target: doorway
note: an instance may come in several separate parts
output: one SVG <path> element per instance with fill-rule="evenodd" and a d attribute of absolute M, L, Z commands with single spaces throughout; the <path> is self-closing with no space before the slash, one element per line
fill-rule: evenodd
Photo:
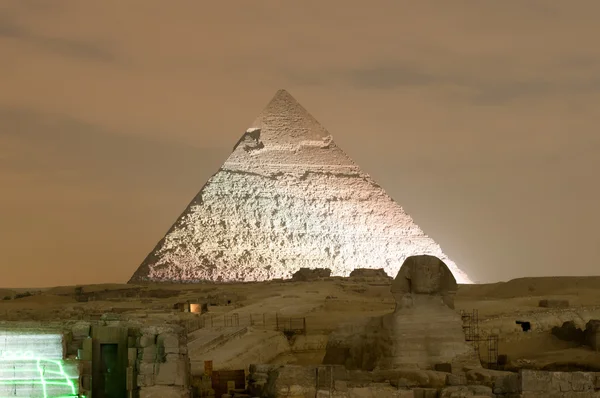
<path fill-rule="evenodd" d="M 126 398 L 126 380 L 124 377 L 122 367 L 119 361 L 119 344 L 104 344 L 100 343 L 100 366 L 98 379 L 94 381 L 98 387 L 95 393 L 100 398 Z"/>

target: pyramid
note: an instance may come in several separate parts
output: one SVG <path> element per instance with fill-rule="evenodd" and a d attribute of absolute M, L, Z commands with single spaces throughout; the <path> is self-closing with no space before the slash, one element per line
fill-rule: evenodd
<path fill-rule="evenodd" d="M 405 259 L 411 255 L 426 254 L 437 256 L 446 263 L 459 283 L 471 283 L 467 275 L 443 253 L 439 245 L 426 235 L 391 197 L 365 173 L 334 143 L 330 134 L 285 90 L 280 90 L 237 143 L 222 167 L 211 177 L 170 229 L 146 258 L 131 278 L 130 283 L 154 282 L 245 281 L 260 281 L 289 277 L 300 268 L 330 268 L 333 276 L 347 276 L 355 268 L 382 268 L 394 278 Z"/>

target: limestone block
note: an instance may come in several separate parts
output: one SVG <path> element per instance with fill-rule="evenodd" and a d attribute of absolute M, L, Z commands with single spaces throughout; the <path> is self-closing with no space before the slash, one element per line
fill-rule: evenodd
<path fill-rule="evenodd" d="M 572 392 L 524 392 L 514 398 L 600 398 L 600 392 L 576 392 L 570 391 Z M 513 396 L 508 397 L 513 398 Z"/>
<path fill-rule="evenodd" d="M 433 388 L 417 388 L 413 389 L 414 398 L 438 398 L 438 390 Z"/>
<path fill-rule="evenodd" d="M 443 372 L 407 369 L 396 369 L 389 372 L 388 380 L 390 380 L 390 384 L 399 388 L 413 388 L 417 387 L 424 388 L 443 388 L 446 384 L 447 374 Z"/>
<path fill-rule="evenodd" d="M 272 371 L 276 370 L 280 367 L 278 365 L 266 364 L 250 364 L 249 367 L 249 372 L 250 374 L 257 373 L 264 373 L 268 374 Z"/>
<path fill-rule="evenodd" d="M 474 369 L 466 373 L 466 379 L 469 384 L 483 385 L 491 388 L 497 391 L 497 394 L 515 393 L 520 391 L 520 377 L 517 373 L 487 369 L 480 368 L 478 369 Z"/>
<path fill-rule="evenodd" d="M 571 376 L 571 387 L 572 391 L 579 392 L 590 392 L 595 390 L 595 377 L 594 373 L 586 372 L 572 372 L 570 376 Z"/>
<path fill-rule="evenodd" d="M 91 324 L 88 322 L 78 322 L 71 328 L 72 334 L 74 339 L 81 339 L 89 337 Z"/>
<path fill-rule="evenodd" d="M 163 385 L 188 386 L 188 368 L 186 362 L 183 360 L 176 360 L 178 361 L 160 363 L 155 365 L 155 385 Z"/>
<path fill-rule="evenodd" d="M 374 384 L 364 387 L 357 387 L 349 388 L 347 394 L 347 398 L 414 398 L 415 396 L 413 390 L 399 390 L 388 385 L 382 384 Z"/>
<path fill-rule="evenodd" d="M 334 383 L 334 387 L 335 391 L 343 392 L 347 392 L 348 390 L 348 388 L 347 381 L 343 380 L 335 380 Z"/>
<path fill-rule="evenodd" d="M 486 397 L 495 397 L 495 395 L 490 387 L 482 386 L 454 386 L 442 389 L 440 392 L 439 398 L 461 398 Z"/>
<path fill-rule="evenodd" d="M 568 308 L 569 306 L 569 300 L 561 299 L 543 299 L 539 301 L 538 305 L 539 307 L 548 308 Z"/>
<path fill-rule="evenodd" d="M 448 374 L 446 378 L 446 384 L 449 386 L 461 386 L 466 384 L 466 380 L 467 379 L 463 380 L 460 375 L 452 374 Z"/>
<path fill-rule="evenodd" d="M 182 354 L 177 354 L 169 353 L 164 356 L 164 361 L 167 362 L 172 362 L 187 358 L 186 357 L 186 355 Z"/>
<path fill-rule="evenodd" d="M 348 275 L 352 278 L 372 278 L 391 279 L 389 275 L 385 271 L 383 268 L 374 269 L 356 268 Z"/>
<path fill-rule="evenodd" d="M 551 383 L 550 390 L 557 392 L 567 392 L 572 391 L 572 373 L 566 372 L 551 372 Z"/>
<path fill-rule="evenodd" d="M 279 396 L 283 397 L 292 396 L 289 394 L 309 394 L 306 396 L 315 396 L 316 393 L 317 375 L 316 369 L 312 367 L 289 365 L 281 366 L 270 372 L 269 377 L 268 390 L 264 392 L 266 396 Z"/>
<path fill-rule="evenodd" d="M 139 337 L 139 341 L 137 344 L 139 347 L 144 348 L 153 345 L 155 345 L 156 339 L 156 335 L 152 334 L 144 334 Z"/>
<path fill-rule="evenodd" d="M 151 345 L 143 348 L 139 348 L 138 351 L 138 360 L 148 363 L 151 362 L 156 362 L 157 358 L 157 351 L 158 347 L 155 345 Z"/>
<path fill-rule="evenodd" d="M 348 380 L 348 373 L 343 366 L 335 365 L 323 365 L 317 367 L 317 388 L 325 389 L 329 389 L 332 380 Z"/>
<path fill-rule="evenodd" d="M 155 363 L 153 362 L 144 362 L 138 361 L 136 366 L 138 374 L 143 375 L 154 375 L 155 371 Z"/>
<path fill-rule="evenodd" d="M 547 392 L 551 390 L 552 386 L 552 373 L 544 371 L 524 370 L 520 370 L 521 388 L 521 392 Z"/>
<path fill-rule="evenodd" d="M 506 375 L 499 375 L 493 378 L 492 387 L 494 394 L 514 394 L 520 392 L 520 378 L 519 374 L 506 372 Z"/>
<path fill-rule="evenodd" d="M 191 394 L 189 388 L 176 387 L 158 386 L 154 386 L 148 387 L 141 388 L 139 394 L 139 398 L 190 398 Z"/>
<path fill-rule="evenodd" d="M 495 397 L 495 395 L 492 390 L 492 388 L 485 386 L 476 385 L 472 386 L 468 386 L 469 391 L 473 394 L 474 397 Z"/>
<path fill-rule="evenodd" d="M 128 358 L 128 366 L 134 366 L 138 359 L 138 349 L 134 348 L 128 348 L 127 352 Z"/>
<path fill-rule="evenodd" d="M 136 378 L 136 383 L 138 387 L 145 387 L 154 386 L 154 375 L 152 374 L 148 374 L 142 375 L 138 374 Z"/>
<path fill-rule="evenodd" d="M 157 340 L 157 345 L 164 347 L 164 354 L 178 354 L 180 345 L 180 339 L 178 335 L 171 333 L 164 333 L 158 335 Z"/>
<path fill-rule="evenodd" d="M 143 336 L 145 334 L 157 336 L 157 335 L 165 333 L 183 333 L 185 329 L 181 326 L 171 324 L 169 325 L 151 325 L 140 327 L 140 332 Z"/>

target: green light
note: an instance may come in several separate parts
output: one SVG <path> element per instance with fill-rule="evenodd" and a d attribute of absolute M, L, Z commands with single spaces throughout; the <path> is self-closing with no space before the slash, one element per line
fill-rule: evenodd
<path fill-rule="evenodd" d="M 78 380 L 78 375 L 70 376 L 65 370 L 62 360 L 55 360 L 36 357 L 29 353 L 23 353 L 16 355 L 8 355 L 5 352 L 0 358 L 0 392 L 12 394 L 11 398 L 17 397 L 19 392 L 27 392 L 29 398 L 57 398 L 78 397 L 77 387 L 73 380 Z M 0 395 L 0 398 L 8 398 L 8 396 L 4 397 Z M 33 392 L 40 395 L 31 395 Z M 29 391 L 34 389 L 37 391 Z"/>

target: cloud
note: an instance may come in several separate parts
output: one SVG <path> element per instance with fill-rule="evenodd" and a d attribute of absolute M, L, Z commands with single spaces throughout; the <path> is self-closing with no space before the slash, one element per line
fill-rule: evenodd
<path fill-rule="evenodd" d="M 223 159 L 223 149 L 205 148 L 201 149 L 179 143 L 154 139 L 139 135 L 122 134 L 63 115 L 47 114 L 24 108 L 0 108 L 0 147 L 12 148 L 10 152 L 4 153 L 0 157 L 0 170 L 4 173 L 17 174 L 46 181 L 67 184 L 99 184 L 105 186 L 148 189 L 154 187 L 161 190 L 161 185 L 169 186 L 180 181 L 188 182 L 196 179 L 198 170 L 211 170 L 215 172 Z"/>
<path fill-rule="evenodd" d="M 357 68 L 320 71 L 296 71 L 286 73 L 286 77 L 296 84 L 303 85 L 325 85 L 336 81 L 360 89 L 391 90 L 419 87 L 442 90 L 448 87 L 460 88 L 468 92 L 467 101 L 474 105 L 501 105 L 520 99 L 545 97 L 550 96 L 600 92 L 600 73 L 593 71 L 584 75 L 574 73 L 570 76 L 555 79 L 551 74 L 540 71 L 540 77 L 523 76 L 500 73 L 493 69 L 481 69 L 474 73 L 465 65 L 464 71 L 452 71 L 457 67 L 437 70 L 425 65 L 421 67 L 397 62 L 390 62 L 377 65 L 368 65 Z M 586 57 L 585 65 L 592 65 L 595 61 Z M 575 60 L 565 62 L 575 63 Z"/>
<path fill-rule="evenodd" d="M 43 50 L 60 55 L 104 62 L 113 62 L 117 59 L 117 55 L 105 44 L 69 38 L 59 37 L 42 34 L 28 28 L 23 24 L 17 22 L 17 17 L 6 13 L 0 15 L 0 38 L 20 40 Z"/>
<path fill-rule="evenodd" d="M 536 51 L 537 42 L 530 38 L 514 46 L 507 46 L 503 39 L 504 32 L 487 33 L 491 41 L 487 47 L 485 40 L 468 37 L 473 43 L 462 48 L 455 45 L 431 45 L 426 39 L 413 44 L 418 50 L 408 47 L 406 51 L 375 58 L 366 56 L 349 59 L 340 57 L 337 61 L 322 62 L 320 66 L 298 62 L 280 61 L 278 67 L 284 78 L 300 86 L 331 86 L 335 84 L 363 90 L 392 90 L 421 88 L 441 92 L 460 92 L 462 101 L 475 105 L 502 105 L 521 99 L 544 98 L 555 96 L 600 93 L 600 52 L 595 51 L 593 47 L 565 45 L 569 40 L 565 38 L 545 37 L 549 42 L 548 49 Z"/>
<path fill-rule="evenodd" d="M 385 89 L 412 86 L 425 86 L 441 82 L 444 78 L 426 72 L 425 70 L 406 65 L 385 65 L 369 66 L 358 69 L 353 69 L 342 75 L 353 85 L 360 88 L 370 88 Z"/>

